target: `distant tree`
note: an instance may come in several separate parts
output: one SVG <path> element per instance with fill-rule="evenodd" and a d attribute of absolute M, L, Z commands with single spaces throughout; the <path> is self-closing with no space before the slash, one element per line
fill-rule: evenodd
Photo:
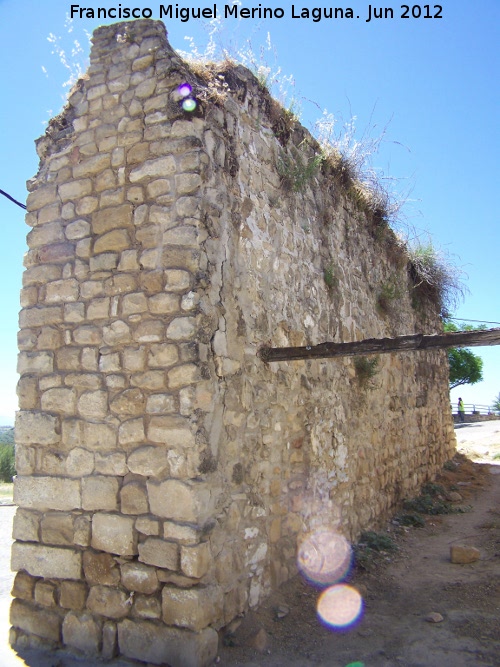
<path fill-rule="evenodd" d="M 466 348 L 451 348 L 448 350 L 449 372 L 449 378 L 450 390 L 458 386 L 468 384 L 475 384 L 483 380 L 483 359 Z M 467 325 L 461 329 L 453 323 L 445 321 L 444 328 L 445 332 L 453 332 L 461 330 L 483 330 L 487 327 L 482 326 L 478 327 Z"/>
<path fill-rule="evenodd" d="M 500 393 L 499 393 L 496 398 L 493 402 L 492 406 L 495 411 L 499 413 L 500 413 Z"/>

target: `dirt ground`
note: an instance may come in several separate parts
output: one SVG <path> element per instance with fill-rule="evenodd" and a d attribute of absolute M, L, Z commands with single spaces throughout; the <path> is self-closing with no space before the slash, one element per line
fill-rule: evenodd
<path fill-rule="evenodd" d="M 392 520 L 383 533 L 397 544 L 397 551 L 383 552 L 363 560 L 365 568 L 355 567 L 346 581 L 363 596 L 363 611 L 358 621 L 349 628 L 338 631 L 327 628 L 317 619 L 316 604 L 321 591 L 297 577 L 286 584 L 255 612 L 250 612 L 221 637 L 216 667 L 500 667 L 500 459 L 500 421 L 457 428 L 458 446 L 481 463 L 474 463 L 460 454 L 455 458 L 456 466 L 448 466 L 436 482 L 444 487 L 444 496 L 436 496 L 449 501 L 451 492 L 459 493 L 462 498 L 452 503 L 454 508 L 465 508 L 466 512 L 426 517 L 423 527 L 403 526 Z M 103 664 L 94 660 L 69 658 L 65 653 L 17 655 L 5 647 L 5 658 L 0 660 L 1 667 L 92 667 Z M 480 559 L 470 564 L 460 565 L 450 563 L 450 545 L 469 545 L 480 550 Z M 1 657 L 6 633 L 6 616 L 2 612 L 0 621 L 2 633 Z M 443 619 L 432 623 L 428 616 L 434 612 Z M 114 666 L 130 664 L 125 661 L 115 661 Z M 5 610 L 8 601 L 4 598 L 0 607 Z M 2 589 L 7 583 L 2 572 Z M 0 508 L 0 516 L 9 508 Z"/>

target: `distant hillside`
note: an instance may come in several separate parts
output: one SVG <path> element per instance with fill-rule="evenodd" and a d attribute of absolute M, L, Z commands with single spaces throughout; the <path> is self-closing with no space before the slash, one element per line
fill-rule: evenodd
<path fill-rule="evenodd" d="M 14 428 L 10 426 L 0 426 L 0 444 L 14 445 Z"/>

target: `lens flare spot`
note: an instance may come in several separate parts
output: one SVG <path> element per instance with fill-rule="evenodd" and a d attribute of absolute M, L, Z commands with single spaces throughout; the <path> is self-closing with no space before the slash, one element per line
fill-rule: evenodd
<path fill-rule="evenodd" d="M 358 662 L 354 662 L 350 663 L 344 667 L 365 667 L 365 663 L 357 661 Z"/>
<path fill-rule="evenodd" d="M 324 585 L 333 584 L 342 580 L 349 570 L 352 559 L 352 549 L 346 538 L 329 528 L 320 528 L 306 536 L 299 546 L 297 560 L 299 569 L 308 580 Z"/>
<path fill-rule="evenodd" d="M 192 87 L 189 83 L 185 82 L 178 87 L 177 91 L 180 96 L 184 98 L 184 97 L 188 97 L 190 95 L 192 91 Z"/>
<path fill-rule="evenodd" d="M 317 604 L 317 612 L 322 621 L 327 625 L 334 628 L 343 629 L 355 623 L 359 618 L 362 612 L 363 602 L 361 595 L 357 590 L 350 586 L 343 584 L 337 584 L 327 589 L 319 596 Z"/>
<path fill-rule="evenodd" d="M 195 100 L 191 98 L 186 98 L 182 103 L 182 108 L 186 111 L 191 112 L 195 110 L 197 106 L 197 104 Z"/>

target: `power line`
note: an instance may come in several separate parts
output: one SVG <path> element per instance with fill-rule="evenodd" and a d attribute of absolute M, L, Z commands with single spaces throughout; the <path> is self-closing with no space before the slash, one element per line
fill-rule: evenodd
<path fill-rule="evenodd" d="M 454 321 L 474 322 L 488 324 L 496 324 L 500 325 L 500 322 L 494 322 L 482 320 L 469 319 L 465 318 L 456 318 L 450 317 L 447 319 L 456 320 Z"/>
<path fill-rule="evenodd" d="M 0 194 L 4 195 L 4 196 L 17 205 L 25 210 L 26 210 L 26 206 L 15 199 L 7 193 L 4 191 L 0 189 Z"/>

